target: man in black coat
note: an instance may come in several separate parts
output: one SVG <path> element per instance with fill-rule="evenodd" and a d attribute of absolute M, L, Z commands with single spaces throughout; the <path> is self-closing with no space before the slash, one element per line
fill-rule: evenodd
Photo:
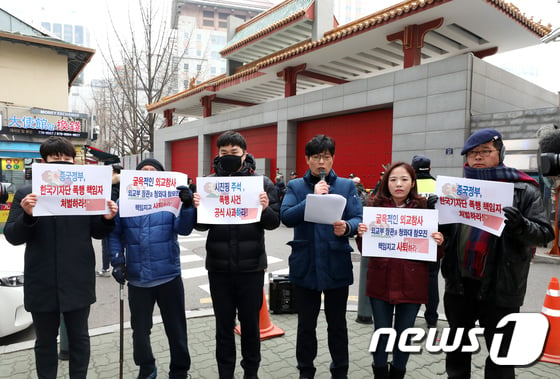
<path fill-rule="evenodd" d="M 209 230 L 206 245 L 206 267 L 208 271 L 209 283 L 216 322 L 216 356 L 220 379 L 230 379 L 234 377 L 236 353 L 234 329 L 236 312 L 237 311 L 241 329 L 241 365 L 244 370 L 244 379 L 256 379 L 261 359 L 259 317 L 263 299 L 264 271 L 267 266 L 264 235 L 264 230 L 272 230 L 280 225 L 279 206 L 276 188 L 270 179 L 264 176 L 264 189 L 259 198 L 262 209 L 260 222 L 237 225 L 221 225 L 195 224 L 195 230 Z M 228 130 L 217 139 L 218 155 L 214 160 L 215 176 L 254 176 L 255 160 L 247 151 L 246 141 L 241 134 Z M 194 193 L 194 207 L 200 206 L 200 194 Z"/>
<path fill-rule="evenodd" d="M 90 344 L 88 330 L 88 318 L 91 304 L 95 302 L 95 256 L 91 238 L 100 239 L 108 235 L 114 226 L 113 218 L 117 212 L 117 204 L 108 200 L 110 214 L 91 216 L 53 216 L 33 217 L 33 209 L 37 202 L 38 195 L 31 192 L 31 185 L 25 185 L 16 192 L 4 230 L 7 241 L 14 245 L 26 244 L 24 267 L 24 308 L 31 313 L 36 336 L 34 351 L 35 355 L 37 374 L 39 378 L 56 378 L 58 362 L 57 347 L 57 338 L 61 313 L 63 314 L 67 330 L 69 343 L 69 369 L 71 378 L 86 378 L 90 354 Z M 76 155 L 74 147 L 70 141 L 61 137 L 49 137 L 39 148 L 44 162 L 73 164 Z"/>

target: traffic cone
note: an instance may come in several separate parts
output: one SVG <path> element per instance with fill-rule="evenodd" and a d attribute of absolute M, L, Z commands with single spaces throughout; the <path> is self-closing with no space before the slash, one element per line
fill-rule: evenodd
<path fill-rule="evenodd" d="M 560 364 L 560 286 L 557 278 L 553 277 L 550 282 L 546 295 L 542 309 L 542 313 L 547 317 L 550 326 L 543 356 L 539 359 L 542 361 Z"/>
<path fill-rule="evenodd" d="M 263 302 L 260 311 L 259 317 L 260 339 L 264 340 L 279 336 L 284 335 L 285 331 L 276 326 L 272 323 L 270 319 L 269 314 L 265 293 L 263 287 Z M 239 325 L 234 328 L 235 333 L 241 335 L 241 329 Z"/>

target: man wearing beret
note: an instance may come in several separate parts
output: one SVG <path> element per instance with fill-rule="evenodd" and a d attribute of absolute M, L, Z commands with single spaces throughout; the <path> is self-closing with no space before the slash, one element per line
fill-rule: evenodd
<path fill-rule="evenodd" d="M 499 237 L 477 228 L 461 224 L 443 225 L 440 230 L 445 234 L 445 252 L 441 269 L 445 282 L 444 307 L 451 330 L 449 341 L 453 341 L 457 328 L 464 328 L 462 345 L 470 345 L 467 335 L 468 330 L 474 328 L 476 320 L 484 330 L 484 338 L 489 351 L 495 333 L 504 334 L 500 346 L 500 356 L 506 355 L 515 325 L 510 324 L 497 330 L 496 325 L 506 315 L 519 312 L 525 296 L 529 268 L 535 246 L 544 245 L 554 238 L 554 233 L 546 214 L 536 181 L 526 174 L 516 169 L 504 166 L 503 162 L 505 151 L 501 134 L 493 129 L 482 129 L 471 135 L 466 141 L 461 154 L 466 156 L 464 176 L 470 179 L 510 182 L 514 184 L 513 206 L 503 208 L 505 219 L 505 228 Z M 449 378 L 471 378 L 471 352 L 461 352 L 461 346 L 446 355 L 446 370 Z M 487 356 L 484 378 L 515 378 L 514 366 L 499 366 Z"/>

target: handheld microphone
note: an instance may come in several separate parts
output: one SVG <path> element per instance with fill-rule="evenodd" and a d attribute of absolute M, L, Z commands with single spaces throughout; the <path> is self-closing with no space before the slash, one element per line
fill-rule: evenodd
<path fill-rule="evenodd" d="M 326 177 L 326 173 L 324 169 L 321 169 L 319 172 L 320 180 L 323 180 L 324 181 Z"/>

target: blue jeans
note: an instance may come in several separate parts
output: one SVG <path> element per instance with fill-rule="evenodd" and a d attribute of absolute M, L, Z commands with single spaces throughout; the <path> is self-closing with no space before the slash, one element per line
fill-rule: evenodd
<path fill-rule="evenodd" d="M 395 328 L 397 335 L 393 351 L 393 360 L 392 365 L 397 368 L 405 370 L 406 366 L 409 357 L 409 353 L 398 350 L 398 343 L 401 333 L 406 329 L 414 326 L 415 321 L 420 305 L 410 303 L 392 304 L 382 300 L 370 298 L 374 322 L 375 330 L 382 328 Z M 388 354 L 385 350 L 388 342 L 388 336 L 384 334 L 380 338 L 375 352 L 372 353 L 373 357 L 373 365 L 379 367 L 388 365 Z M 395 312 L 394 323 L 393 322 L 393 311 Z"/>
<path fill-rule="evenodd" d="M 157 301 L 169 345 L 170 357 L 169 378 L 185 378 L 190 368 L 191 362 L 188 347 L 183 280 L 180 275 L 171 281 L 158 286 L 145 288 L 128 285 L 129 304 L 131 316 L 131 325 L 133 332 L 133 355 L 136 365 L 140 366 L 140 374 L 146 376 L 155 370 L 156 365 L 151 346 L 150 337 L 154 306 Z"/>

